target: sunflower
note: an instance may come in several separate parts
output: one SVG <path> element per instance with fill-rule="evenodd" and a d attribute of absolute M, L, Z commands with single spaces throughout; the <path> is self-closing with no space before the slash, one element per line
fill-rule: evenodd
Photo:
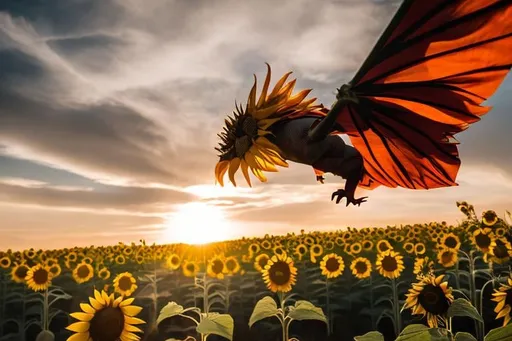
<path fill-rule="evenodd" d="M 8 269 L 11 265 L 11 259 L 7 256 L 5 256 L 0 258 L 0 268 L 4 269 Z"/>
<path fill-rule="evenodd" d="M 404 251 L 409 254 L 415 253 L 414 252 L 414 248 L 415 250 L 414 244 L 410 242 L 406 242 L 403 246 Z"/>
<path fill-rule="evenodd" d="M 310 247 L 310 259 L 312 263 L 316 263 L 316 257 L 317 257 L 321 256 L 324 252 L 323 247 L 319 244 L 315 244 Z"/>
<path fill-rule="evenodd" d="M 503 237 L 505 237 L 507 233 L 506 229 L 503 227 L 499 227 L 495 229 L 494 232 L 495 235 L 500 238 Z"/>
<path fill-rule="evenodd" d="M 98 277 L 103 280 L 106 280 L 110 278 L 111 274 L 109 270 L 105 267 L 103 267 L 99 270 L 98 275 Z"/>
<path fill-rule="evenodd" d="M 361 243 L 357 242 L 350 244 L 350 253 L 354 255 L 355 255 L 359 254 L 362 250 L 363 249 Z"/>
<path fill-rule="evenodd" d="M 25 279 L 27 286 L 34 291 L 45 291 L 51 284 L 52 277 L 52 273 L 50 272 L 49 267 L 39 264 L 28 270 Z"/>
<path fill-rule="evenodd" d="M 482 223 L 487 226 L 491 226 L 495 225 L 498 221 L 498 217 L 494 210 L 488 210 L 482 213 Z"/>
<path fill-rule="evenodd" d="M 285 254 L 280 255 L 274 255 L 268 262 L 262 272 L 263 279 L 270 291 L 275 292 L 283 292 L 283 293 L 291 291 L 292 287 L 296 282 L 297 269 L 294 265 L 293 260 Z"/>
<path fill-rule="evenodd" d="M 237 273 L 241 270 L 241 267 L 237 259 L 233 256 L 228 256 L 225 261 L 225 265 L 226 271 L 228 275 L 233 275 Z"/>
<path fill-rule="evenodd" d="M 171 270 L 176 270 L 180 267 L 181 263 L 181 257 L 176 254 L 171 254 L 166 260 L 166 266 Z"/>
<path fill-rule="evenodd" d="M 49 269 L 52 275 L 52 278 L 56 278 L 57 277 L 61 274 L 62 270 L 61 266 L 59 264 L 55 264 L 51 266 L 49 266 Z"/>
<path fill-rule="evenodd" d="M 283 247 L 284 246 L 280 246 L 278 245 L 273 248 L 273 250 L 274 254 L 278 254 L 277 255 L 284 253 L 285 251 Z"/>
<path fill-rule="evenodd" d="M 136 263 L 140 265 L 144 263 L 145 262 L 145 258 L 143 254 L 140 252 L 138 252 L 135 257 L 135 259 Z"/>
<path fill-rule="evenodd" d="M 187 260 L 183 262 L 182 267 L 183 274 L 187 277 L 194 277 L 199 270 L 199 266 L 196 262 Z"/>
<path fill-rule="evenodd" d="M 325 250 L 333 250 L 335 245 L 333 241 L 329 240 L 325 242 L 324 247 Z"/>
<path fill-rule="evenodd" d="M 403 257 L 398 253 L 391 250 L 387 250 L 389 251 L 382 252 L 378 254 L 376 262 L 376 268 L 382 276 L 392 279 L 398 278 L 404 269 Z"/>
<path fill-rule="evenodd" d="M 383 239 L 381 240 L 379 240 L 376 245 L 377 251 L 380 253 L 388 251 L 393 249 L 391 245 L 387 240 Z"/>
<path fill-rule="evenodd" d="M 72 275 L 75 281 L 80 284 L 89 281 L 94 275 L 94 271 L 93 267 L 89 264 L 85 263 L 81 263 L 76 266 L 72 272 Z"/>
<path fill-rule="evenodd" d="M 507 278 L 507 284 L 501 284 L 499 290 L 495 290 L 493 294 L 493 298 L 491 300 L 498 303 L 494 310 L 497 315 L 496 319 L 504 318 L 503 326 L 506 326 L 510 321 L 512 317 L 511 315 L 512 307 L 512 277 Z"/>
<path fill-rule="evenodd" d="M 415 244 L 414 249 L 414 253 L 417 255 L 421 255 L 425 254 L 426 250 L 425 244 L 421 242 L 419 242 Z"/>
<path fill-rule="evenodd" d="M 479 228 L 474 231 L 471 236 L 471 240 L 472 244 L 478 248 L 478 249 L 484 253 L 488 252 L 492 242 L 494 239 L 494 235 L 491 229 L 492 228 L 485 227 L 487 228 Z"/>
<path fill-rule="evenodd" d="M 270 257 L 266 254 L 262 253 L 255 258 L 254 266 L 257 271 L 262 272 L 263 272 L 265 267 L 270 259 Z"/>
<path fill-rule="evenodd" d="M 30 250 L 25 250 L 24 252 L 24 256 L 28 259 L 34 259 L 37 254 L 33 248 L 28 249 Z"/>
<path fill-rule="evenodd" d="M 269 250 L 272 246 L 272 245 L 269 240 L 265 240 L 261 242 L 261 247 L 266 250 Z"/>
<path fill-rule="evenodd" d="M 314 238 L 310 237 L 312 236 L 308 236 L 304 238 L 304 244 L 308 246 L 313 246 L 311 245 L 315 244 L 315 242 Z"/>
<path fill-rule="evenodd" d="M 415 275 L 420 276 L 426 275 L 432 272 L 433 271 L 434 263 L 433 261 L 428 258 L 430 257 L 419 257 L 415 259 L 415 260 L 413 272 Z"/>
<path fill-rule="evenodd" d="M 343 238 L 338 236 L 338 237 L 335 238 L 335 243 L 337 246 L 341 246 L 340 247 L 344 245 L 344 241 Z"/>
<path fill-rule="evenodd" d="M 445 248 L 457 251 L 461 246 L 461 242 L 458 236 L 453 233 L 448 233 L 441 238 L 440 248 L 442 249 Z"/>
<path fill-rule="evenodd" d="M 260 245 L 256 243 L 252 243 L 249 247 L 248 249 L 251 256 L 251 257 L 255 254 L 257 254 L 260 250 Z"/>
<path fill-rule="evenodd" d="M 210 277 L 219 279 L 223 279 L 226 272 L 225 264 L 223 259 L 219 256 L 216 256 L 209 260 L 207 268 L 207 273 Z"/>
<path fill-rule="evenodd" d="M 136 280 L 131 273 L 127 272 L 126 272 L 119 274 L 114 278 L 113 283 L 116 292 L 122 295 L 123 296 L 127 297 L 131 296 L 136 289 L 137 289 Z"/>
<path fill-rule="evenodd" d="M 324 256 L 320 264 L 320 268 L 322 271 L 322 275 L 324 275 L 328 278 L 335 278 L 341 275 L 345 269 L 345 265 L 343 259 L 338 255 L 334 253 L 329 254 Z"/>
<path fill-rule="evenodd" d="M 30 268 L 25 264 L 27 263 L 22 263 L 14 266 L 11 271 L 11 277 L 13 281 L 17 283 L 24 283 L 28 272 Z"/>
<path fill-rule="evenodd" d="M 365 251 L 369 251 L 374 247 L 374 243 L 370 240 L 365 240 L 362 242 L 362 246 Z"/>
<path fill-rule="evenodd" d="M 115 260 L 116 264 L 122 265 L 126 263 L 126 258 L 122 255 L 120 254 L 115 257 Z"/>
<path fill-rule="evenodd" d="M 489 248 L 489 252 L 484 255 L 484 260 L 487 262 L 493 262 L 499 264 L 503 264 L 509 261 L 512 256 L 512 247 L 511 243 L 504 236 L 503 238 L 495 238 L 491 243 Z"/>
<path fill-rule="evenodd" d="M 452 294 L 452 289 L 448 287 L 448 282 L 443 282 L 444 274 L 437 277 L 433 275 L 423 277 L 418 283 L 413 284 L 406 296 L 407 298 L 403 309 L 412 309 L 412 315 L 422 315 L 427 317 L 428 325 L 432 328 L 437 328 L 440 322 L 444 322 L 446 319 L 446 314 L 454 298 Z"/>
<path fill-rule="evenodd" d="M 80 321 L 70 324 L 67 329 L 76 333 L 67 339 L 67 341 L 129 341 L 140 340 L 140 337 L 133 333 L 142 333 L 142 330 L 135 326 L 146 322 L 136 317 L 143 309 L 132 304 L 135 299 L 129 298 L 123 301 L 123 295 L 114 300 L 114 294 L 109 295 L 104 291 L 100 292 L 94 289 L 94 297 L 89 297 L 90 304 L 82 303 L 80 305 L 82 312 L 73 313 L 69 315 Z"/>
<path fill-rule="evenodd" d="M 278 172 L 277 166 L 288 167 L 280 149 L 264 136 L 272 133 L 270 129 L 273 124 L 306 111 L 314 113 L 322 114 L 323 106 L 314 104 L 316 98 L 305 100 L 311 89 L 304 90 L 293 96 L 292 95 L 296 80 L 285 83 L 291 72 L 284 75 L 276 84 L 271 93 L 267 95 L 271 74 L 271 68 L 267 63 L 267 74 L 261 94 L 256 102 L 256 91 L 257 81 L 255 75 L 254 84 L 250 92 L 245 110 L 239 105 L 233 113 L 235 117 L 229 117 L 225 121 L 224 131 L 218 135 L 221 140 L 219 147 L 214 148 L 219 152 L 219 161 L 215 166 L 215 180 L 223 187 L 223 177 L 227 171 L 231 183 L 236 187 L 235 174 L 240 167 L 247 183 L 251 186 L 251 182 L 248 169 L 262 182 L 268 181 L 262 171 L 273 172 Z"/>
<path fill-rule="evenodd" d="M 372 270 L 372 266 L 370 261 L 366 258 L 362 257 L 361 257 L 354 259 L 351 263 L 350 268 L 352 272 L 352 273 L 356 278 L 361 279 L 368 278 L 370 275 Z"/>
<path fill-rule="evenodd" d="M 440 249 L 437 255 L 438 263 L 442 265 L 443 267 L 448 268 L 453 266 L 457 263 L 458 259 L 458 255 L 457 252 L 451 249 Z"/>
<path fill-rule="evenodd" d="M 303 257 L 308 251 L 308 247 L 304 244 L 300 244 L 295 247 L 295 251 L 294 254 L 298 256 L 299 261 L 301 261 Z"/>

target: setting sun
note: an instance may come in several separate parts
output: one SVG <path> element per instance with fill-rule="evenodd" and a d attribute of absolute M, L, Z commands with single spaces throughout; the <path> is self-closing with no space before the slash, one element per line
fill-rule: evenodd
<path fill-rule="evenodd" d="M 169 215 L 166 226 L 165 234 L 166 242 L 173 243 L 202 244 L 218 241 L 229 240 L 232 236 L 232 227 L 221 208 L 203 203 L 197 202 L 195 203 L 188 203 L 180 206 L 176 212 Z"/>

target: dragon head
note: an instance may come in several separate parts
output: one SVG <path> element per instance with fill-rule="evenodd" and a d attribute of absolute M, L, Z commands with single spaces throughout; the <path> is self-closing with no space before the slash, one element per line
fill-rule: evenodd
<path fill-rule="evenodd" d="M 284 75 L 276 84 L 269 95 L 268 92 L 271 75 L 271 66 L 267 63 L 267 73 L 261 93 L 257 101 L 256 96 L 257 80 L 254 74 L 254 84 L 249 94 L 245 109 L 240 105 L 235 104 L 236 110 L 225 121 L 225 125 L 222 132 L 218 134 L 220 141 L 219 146 L 215 148 L 219 153 L 219 160 L 215 168 L 215 174 L 216 182 L 223 186 L 223 179 L 226 171 L 232 184 L 236 187 L 235 174 L 240 168 L 247 182 L 251 186 L 249 170 L 262 182 L 268 181 L 262 171 L 274 172 L 278 171 L 276 166 L 289 167 L 278 147 L 265 137 L 272 134 L 270 129 L 272 125 L 279 121 L 299 116 L 305 112 L 320 111 L 324 106 L 315 104 L 316 98 L 305 100 L 311 89 L 305 89 L 292 96 L 296 80 L 292 80 L 285 84 L 290 72 Z"/>

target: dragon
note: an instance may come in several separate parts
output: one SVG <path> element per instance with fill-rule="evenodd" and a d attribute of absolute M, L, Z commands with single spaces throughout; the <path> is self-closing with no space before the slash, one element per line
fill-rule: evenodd
<path fill-rule="evenodd" d="M 294 94 L 295 79 L 287 81 L 291 72 L 284 75 L 269 92 L 271 69 L 267 62 L 267 74 L 258 97 L 256 76 L 245 107 L 235 102 L 236 111 L 226 119 L 217 149 L 219 160 L 215 168 L 215 182 L 223 186 L 226 172 L 231 183 L 236 186 L 235 173 L 240 169 L 247 183 L 252 186 L 249 171 L 262 182 L 268 181 L 263 172 L 278 172 L 278 167 L 288 167 L 288 161 L 312 166 L 317 180 L 323 183 L 325 172 L 345 179 L 345 186 L 331 194 L 331 201 L 338 203 L 345 197 L 347 204 L 360 206 L 368 197 L 355 198 L 356 188 L 372 190 L 380 186 L 418 190 L 457 186 L 456 177 L 461 165 L 455 135 L 465 130 L 492 109 L 482 103 L 493 95 L 512 67 L 512 0 L 404 0 L 352 80 L 338 88 L 334 104 L 328 109 L 316 102 L 317 98 L 307 98 L 312 89 L 306 89 Z M 347 134 L 353 146 L 345 143 L 339 134 Z"/>

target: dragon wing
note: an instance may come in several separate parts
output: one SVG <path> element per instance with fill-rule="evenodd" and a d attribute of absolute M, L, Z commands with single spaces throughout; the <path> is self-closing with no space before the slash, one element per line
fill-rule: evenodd
<path fill-rule="evenodd" d="M 460 166 L 457 143 L 453 136 L 479 120 L 490 108 L 481 104 L 495 92 L 512 66 L 512 0 L 405 0 L 365 61 L 351 82 L 351 90 L 359 100 L 358 104 L 349 104 L 339 113 L 337 121 L 349 136 L 353 145 L 364 156 L 365 172 L 359 186 L 370 190 L 380 185 L 416 189 L 428 189 L 458 185 L 454 182 Z"/>

